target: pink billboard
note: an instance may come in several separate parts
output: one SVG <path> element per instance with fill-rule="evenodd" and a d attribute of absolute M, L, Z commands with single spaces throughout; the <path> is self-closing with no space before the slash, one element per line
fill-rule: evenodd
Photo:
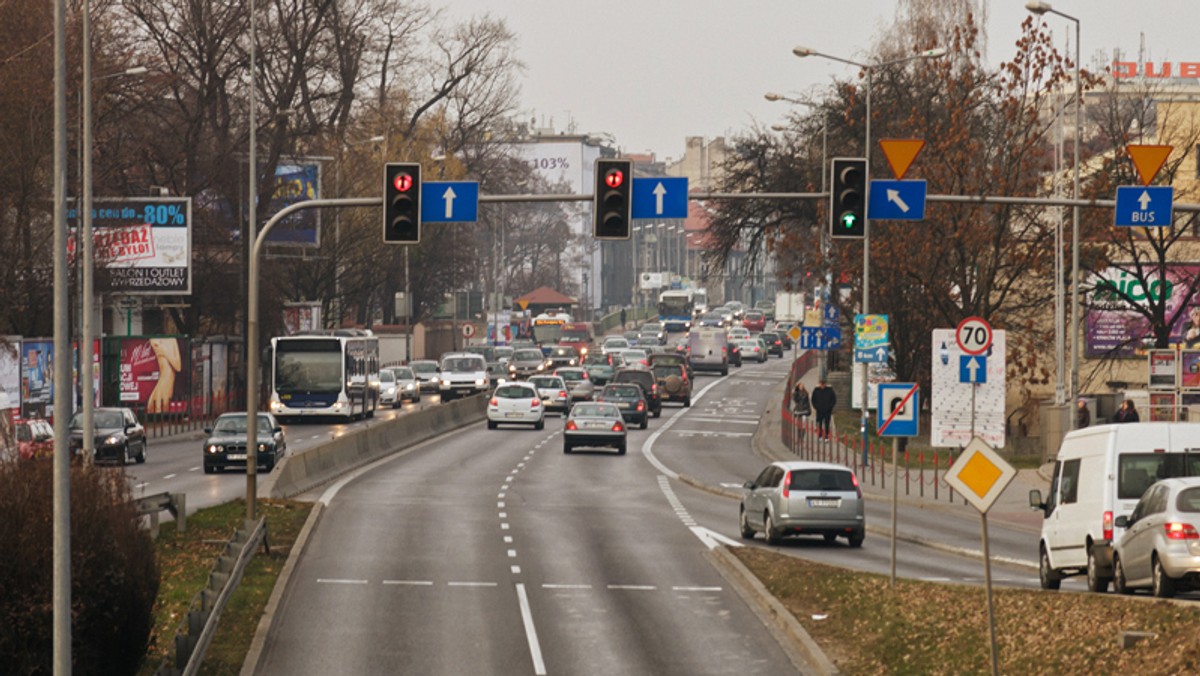
<path fill-rule="evenodd" d="M 188 410 L 187 361 L 189 353 L 185 339 L 173 337 L 152 337 L 148 338 L 125 338 L 121 340 L 120 359 L 120 400 L 122 405 L 143 408 L 149 413 L 180 413 Z"/>

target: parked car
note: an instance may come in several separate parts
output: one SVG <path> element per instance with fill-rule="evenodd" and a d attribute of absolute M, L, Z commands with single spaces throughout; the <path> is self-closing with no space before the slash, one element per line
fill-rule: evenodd
<path fill-rule="evenodd" d="M 549 368 L 553 369 L 562 366 L 575 366 L 579 365 L 581 359 L 578 351 L 575 347 L 559 345 L 551 348 L 547 359 Z"/>
<path fill-rule="evenodd" d="M 416 375 L 410 367 L 404 366 L 399 366 L 381 370 L 381 375 L 384 370 L 390 370 L 395 377 L 398 396 L 396 406 L 400 405 L 406 400 L 415 402 L 420 400 L 421 393 L 420 388 L 420 383 Z"/>
<path fill-rule="evenodd" d="M 760 363 L 766 362 L 768 357 L 766 346 L 758 338 L 748 338 L 746 339 L 739 339 L 735 343 L 740 353 L 742 359 L 756 361 Z"/>
<path fill-rule="evenodd" d="M 1114 525 L 1127 529 L 1113 548 L 1114 591 L 1127 594 L 1139 588 L 1149 588 L 1155 597 L 1170 598 L 1179 590 L 1200 589 L 1200 477 L 1166 479 L 1155 483 L 1142 495 L 1130 515 L 1117 517 Z"/>
<path fill-rule="evenodd" d="M 53 456 L 54 444 L 54 431 L 52 425 L 46 420 L 38 418 L 14 420 L 14 426 L 15 454 L 8 456 L 24 460 L 49 458 Z"/>
<path fill-rule="evenodd" d="M 612 336 L 605 339 L 601 347 L 601 352 L 604 354 L 608 354 L 630 348 L 631 346 L 628 340 L 622 337 Z"/>
<path fill-rule="evenodd" d="M 584 402 L 573 408 L 564 426 L 564 453 L 570 453 L 579 447 L 597 447 L 614 448 L 620 456 L 626 454 L 626 427 L 622 413 L 616 404 L 603 402 Z"/>
<path fill-rule="evenodd" d="M 562 378 L 566 384 L 572 401 L 589 401 L 593 399 L 595 392 L 595 385 L 589 377 L 588 371 L 582 367 L 558 368 L 553 374 Z"/>
<path fill-rule="evenodd" d="M 529 382 L 535 386 L 547 412 L 559 412 L 565 416 L 570 411 L 572 402 L 566 383 L 561 377 L 552 375 L 536 375 L 529 378 Z"/>
<path fill-rule="evenodd" d="M 742 322 L 743 327 L 752 333 L 757 332 L 761 332 L 765 330 L 767 318 L 763 312 L 755 310 L 750 310 L 745 313 Z"/>
<path fill-rule="evenodd" d="M 662 401 L 657 379 L 651 370 L 639 368 L 623 368 L 617 370 L 610 382 L 615 383 L 634 383 L 642 388 L 647 402 L 648 411 L 656 418 L 661 416 Z"/>
<path fill-rule="evenodd" d="M 202 447 L 204 473 L 209 474 L 232 468 L 247 468 L 247 416 L 245 412 L 223 413 L 215 420 L 213 426 L 203 429 L 207 437 Z M 286 454 L 286 442 L 282 426 L 271 413 L 259 412 L 257 417 L 256 444 L 257 448 L 256 467 L 269 473 Z"/>
<path fill-rule="evenodd" d="M 440 381 L 438 372 L 439 368 L 438 362 L 431 360 L 415 360 L 411 362 L 410 367 L 418 379 L 421 392 L 437 392 L 439 389 Z"/>
<path fill-rule="evenodd" d="M 486 414 L 488 429 L 497 429 L 499 424 L 530 424 L 537 430 L 544 429 L 544 405 L 535 385 L 525 381 L 512 381 L 497 387 L 489 401 Z"/>
<path fill-rule="evenodd" d="M 539 348 L 522 348 L 514 351 L 508 363 L 508 367 L 511 377 L 515 379 L 528 377 L 546 371 L 546 357 Z"/>
<path fill-rule="evenodd" d="M 656 361 L 651 368 L 658 385 L 657 389 L 662 401 L 680 402 L 685 407 L 690 407 L 693 388 L 692 380 L 683 364 L 679 363 L 667 363 Z"/>
<path fill-rule="evenodd" d="M 439 391 L 443 403 L 459 398 L 487 391 L 490 382 L 484 358 L 479 354 L 463 352 L 453 353 L 443 354 L 439 367 L 440 382 Z"/>
<path fill-rule="evenodd" d="M 783 537 L 791 535 L 822 535 L 827 542 L 832 542 L 838 537 L 846 537 L 851 548 L 861 547 L 865 537 L 864 499 L 857 478 L 851 468 L 839 464 L 802 461 L 784 461 L 770 464 L 754 480 L 743 484 L 745 491 L 739 511 L 739 530 L 743 538 L 752 539 L 756 532 L 762 532 L 768 544 L 778 544 Z"/>
<path fill-rule="evenodd" d="M 1189 423 L 1146 422 L 1140 423 L 1099 425 L 1069 432 L 1064 438 L 1057 454 L 1050 487 L 1044 502 L 1040 490 L 1035 489 L 1029 492 L 1030 505 L 1044 514 L 1039 545 L 1039 573 L 1042 589 L 1058 589 L 1064 577 L 1086 574 L 1088 590 L 1104 592 L 1115 573 L 1112 560 L 1113 546 L 1125 533 L 1124 523 L 1148 488 L 1158 479 L 1200 476 L 1200 454 L 1190 451 L 1200 447 L 1200 425 Z"/>
<path fill-rule="evenodd" d="M 607 384 L 596 397 L 595 401 L 615 404 L 620 411 L 625 421 L 631 424 L 639 424 L 641 429 L 648 429 L 649 407 L 644 393 L 641 387 L 634 383 L 626 383 L 624 384 Z"/>
<path fill-rule="evenodd" d="M 768 353 L 783 358 L 784 356 L 783 340 L 776 334 L 771 332 L 764 332 L 757 335 L 765 342 Z"/>
<path fill-rule="evenodd" d="M 124 407 L 103 407 L 93 409 L 94 447 L 94 458 L 95 463 L 110 462 L 123 465 L 133 462 L 141 464 L 146 461 L 147 442 L 144 428 L 139 422 L 136 415 L 131 409 Z M 72 418 L 69 424 L 70 439 L 69 446 L 73 458 L 82 452 L 83 412 L 77 412 Z"/>

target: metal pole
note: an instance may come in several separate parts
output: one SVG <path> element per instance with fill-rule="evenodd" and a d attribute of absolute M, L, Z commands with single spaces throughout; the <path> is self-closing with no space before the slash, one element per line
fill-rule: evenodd
<path fill-rule="evenodd" d="M 1079 348 L 1080 319 L 1079 276 L 1080 253 L 1079 249 L 1080 225 L 1080 208 L 1077 204 L 1073 208 L 1072 253 L 1072 287 L 1071 337 L 1072 345 L 1071 352 L 1072 360 L 1070 390 L 1068 400 L 1073 402 L 1079 391 L 1079 365 L 1080 361 Z M 1078 200 L 1080 196 L 1080 146 L 1082 133 L 1081 122 L 1081 110 L 1082 106 L 1080 74 L 1080 21 L 1073 17 L 1066 17 L 1075 22 L 1075 121 L 1073 200 Z M 1076 428 L 1075 416 L 1068 416 L 1071 430 Z"/>
<path fill-rule="evenodd" d="M 412 329 L 414 305 L 412 299 L 409 272 L 409 265 L 410 247 L 406 246 L 404 252 L 404 268 L 406 297 L 408 308 L 408 316 L 406 319 L 406 363 L 411 365 L 412 357 Z"/>
<path fill-rule="evenodd" d="M 863 216 L 864 231 L 863 242 L 863 271 L 862 314 L 869 315 L 869 275 L 870 225 L 866 207 L 870 199 L 870 177 L 871 113 L 872 67 L 865 67 L 867 76 L 866 89 L 866 111 L 864 156 L 866 160 L 865 190 Z M 869 464 L 868 427 L 868 364 L 864 362 L 861 366 L 861 419 L 860 430 L 862 445 L 862 461 L 864 468 Z"/>
<path fill-rule="evenodd" d="M 82 408 L 82 464 L 88 466 L 92 464 L 94 449 L 94 418 L 93 361 L 94 357 L 92 316 L 93 312 L 93 229 L 92 208 L 93 201 L 92 160 L 93 149 L 92 124 L 92 67 L 91 50 L 90 1 L 84 0 L 82 7 L 82 130 L 81 151 L 82 157 L 82 203 L 77 211 L 81 212 L 80 227 L 77 239 L 77 254 L 80 258 L 81 276 L 81 308 L 80 345 Z"/>
<path fill-rule="evenodd" d="M 66 144 L 66 33 L 64 0 L 53 0 L 54 41 L 54 155 L 53 194 L 54 242 L 53 255 L 54 267 L 53 320 L 54 348 L 59 358 L 54 360 L 53 382 L 60 399 L 71 390 L 70 360 L 63 356 L 69 354 L 68 314 L 69 305 L 67 257 L 66 196 L 67 151 Z M 53 673 L 57 676 L 68 676 L 72 671 L 70 495 L 70 460 L 68 456 L 69 417 L 60 411 L 53 418 L 54 435 L 53 482 L 53 646 L 52 651 Z M 70 409 L 60 401 L 58 407 Z"/>
<path fill-rule="evenodd" d="M 998 661 L 998 647 L 996 639 L 996 628 L 990 562 L 989 542 L 986 512 L 981 512 L 982 542 L 985 570 L 985 580 L 989 629 L 991 664 L 993 676 L 999 676 Z"/>
<path fill-rule="evenodd" d="M 900 438 L 894 436 L 892 444 L 892 464 L 894 473 L 893 480 L 891 526 L 890 561 L 890 587 L 894 589 L 896 580 L 897 548 L 898 495 L 899 474 L 898 465 Z"/>
<path fill-rule="evenodd" d="M 257 321 L 256 317 L 247 316 L 246 353 L 247 431 L 246 466 L 246 520 L 251 521 L 256 520 L 257 428 L 257 399 L 258 389 Z M 248 242 L 254 249 L 248 262 L 248 293 L 256 312 L 257 296 L 257 277 L 254 273 L 254 261 L 259 243 L 256 235 L 257 201 L 256 114 L 256 22 L 255 0 L 249 0 L 250 52 L 249 133 L 249 197 Z"/>

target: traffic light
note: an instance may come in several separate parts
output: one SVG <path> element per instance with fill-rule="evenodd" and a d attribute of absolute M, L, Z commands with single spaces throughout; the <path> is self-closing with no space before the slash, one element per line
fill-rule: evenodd
<path fill-rule="evenodd" d="M 598 158 L 595 163 L 594 217 L 593 234 L 596 239 L 609 240 L 628 240 L 631 236 L 632 206 L 632 160 L 627 160 Z"/>
<path fill-rule="evenodd" d="M 414 244 L 420 242 L 421 216 L 420 196 L 421 190 L 421 165 L 417 163 L 387 163 L 385 167 L 383 242 L 389 243 Z"/>
<path fill-rule="evenodd" d="M 833 158 L 832 163 L 832 179 L 830 217 L 830 235 L 835 238 L 863 238 L 865 231 L 866 199 L 867 177 L 866 160 L 861 158 Z"/>

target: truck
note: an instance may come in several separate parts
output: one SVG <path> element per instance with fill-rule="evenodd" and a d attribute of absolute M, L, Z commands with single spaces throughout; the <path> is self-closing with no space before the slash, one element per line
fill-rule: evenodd
<path fill-rule="evenodd" d="M 791 322 L 800 323 L 804 322 L 805 304 L 805 295 L 800 292 L 778 292 L 775 297 L 774 312 L 774 318 L 776 322 Z"/>

